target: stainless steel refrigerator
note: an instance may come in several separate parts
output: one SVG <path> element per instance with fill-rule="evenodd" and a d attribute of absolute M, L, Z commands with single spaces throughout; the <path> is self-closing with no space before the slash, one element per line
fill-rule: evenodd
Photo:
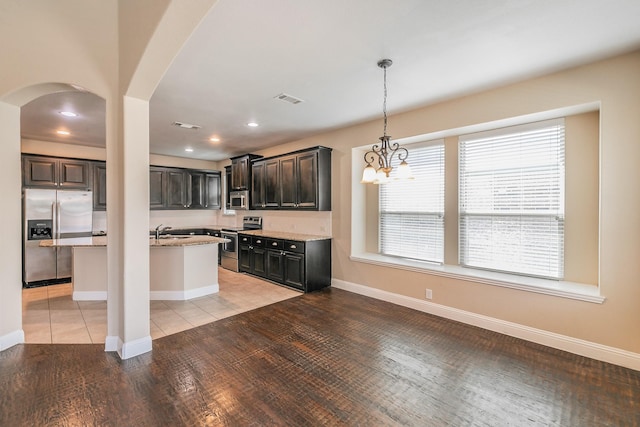
<path fill-rule="evenodd" d="M 71 248 L 48 248 L 38 246 L 41 240 L 92 236 L 92 193 L 88 191 L 25 189 L 23 193 L 23 284 L 27 287 L 68 282 L 72 275 L 72 263 Z"/>

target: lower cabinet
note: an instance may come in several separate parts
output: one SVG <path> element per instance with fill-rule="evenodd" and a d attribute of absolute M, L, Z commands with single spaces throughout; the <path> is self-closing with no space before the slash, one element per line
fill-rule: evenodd
<path fill-rule="evenodd" d="M 238 238 L 241 242 L 239 250 L 239 267 L 240 271 L 258 276 L 297 289 L 308 292 L 330 286 L 331 280 L 331 239 L 306 241 L 287 240 L 260 236 L 261 237 L 240 234 Z"/>
<path fill-rule="evenodd" d="M 239 271 L 244 272 L 265 278 L 267 277 L 267 252 L 264 246 L 264 238 L 243 236 L 243 238 L 239 238 Z"/>

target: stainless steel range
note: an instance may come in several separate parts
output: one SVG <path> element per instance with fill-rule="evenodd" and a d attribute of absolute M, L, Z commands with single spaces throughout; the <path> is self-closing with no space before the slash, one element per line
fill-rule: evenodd
<path fill-rule="evenodd" d="M 222 245 L 221 254 L 221 267 L 237 272 L 239 271 L 238 264 L 238 231 L 247 230 L 258 230 L 262 229 L 262 217 L 252 216 L 245 216 L 243 219 L 242 227 L 226 227 L 221 229 L 221 237 L 230 240 Z"/>

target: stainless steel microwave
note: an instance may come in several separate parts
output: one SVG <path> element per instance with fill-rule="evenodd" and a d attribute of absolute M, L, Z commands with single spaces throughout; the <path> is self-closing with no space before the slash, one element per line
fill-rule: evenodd
<path fill-rule="evenodd" d="M 230 192 L 230 210 L 249 210 L 249 190 L 244 190 L 242 191 L 234 191 Z"/>

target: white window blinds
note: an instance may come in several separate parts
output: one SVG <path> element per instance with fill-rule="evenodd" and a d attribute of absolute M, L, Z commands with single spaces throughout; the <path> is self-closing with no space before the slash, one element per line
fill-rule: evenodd
<path fill-rule="evenodd" d="M 441 140 L 428 145 L 416 147 L 407 146 L 409 153 L 408 161 L 415 179 L 393 181 L 379 186 L 379 240 L 380 254 L 442 263 L 444 255 L 444 142 Z M 390 174 L 393 178 L 396 169 Z"/>
<path fill-rule="evenodd" d="M 564 132 L 564 119 L 559 119 L 462 136 L 459 140 L 459 247 L 460 264 L 466 266 L 555 279 L 563 279 L 564 249 L 564 175 L 565 171 Z"/>

